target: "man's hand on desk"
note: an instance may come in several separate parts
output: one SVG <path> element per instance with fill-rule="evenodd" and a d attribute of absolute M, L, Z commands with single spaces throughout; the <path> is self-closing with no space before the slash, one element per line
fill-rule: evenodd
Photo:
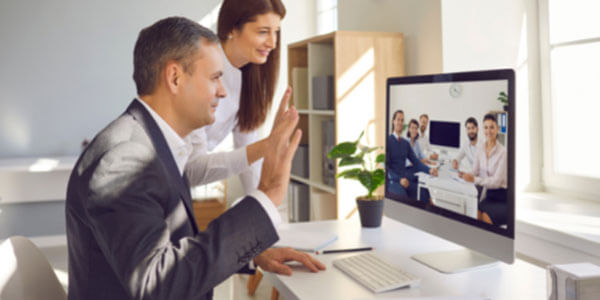
<path fill-rule="evenodd" d="M 270 248 L 254 258 L 254 263 L 262 268 L 263 270 L 284 275 L 292 275 L 292 269 L 283 263 L 290 261 L 296 261 L 301 263 L 311 271 L 316 273 L 320 270 L 325 270 L 325 266 L 309 254 L 297 251 L 291 248 Z"/>
<path fill-rule="evenodd" d="M 459 177 L 463 179 L 468 182 L 474 182 L 474 176 L 471 174 L 463 172 L 459 172 Z"/>
<path fill-rule="evenodd" d="M 458 170 L 459 165 L 457 160 L 452 160 L 452 168 L 456 170 Z"/>
<path fill-rule="evenodd" d="M 430 175 L 438 177 L 436 176 L 438 176 L 438 172 L 437 168 L 430 168 L 429 172 L 430 174 Z"/>
<path fill-rule="evenodd" d="M 408 188 L 410 184 L 408 180 L 406 179 L 408 178 L 401 178 L 400 181 L 400 185 L 404 187 L 404 188 Z"/>

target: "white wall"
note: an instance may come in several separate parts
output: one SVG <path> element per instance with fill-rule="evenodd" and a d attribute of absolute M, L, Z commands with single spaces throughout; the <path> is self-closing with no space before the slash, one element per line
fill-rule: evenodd
<path fill-rule="evenodd" d="M 449 91 L 450 83 L 401 85 L 391 88 L 390 114 L 388 117 L 391 123 L 394 111 L 400 109 L 404 111 L 406 125 L 412 119 L 418 120 L 419 116 L 424 113 L 429 115 L 430 120 L 457 122 L 461 124 L 461 135 L 460 146 L 467 142 L 466 130 L 464 130 L 464 123 L 467 118 L 472 117 L 476 118 L 479 124 L 479 137 L 483 139 L 483 116 L 491 111 L 503 111 L 502 104 L 496 99 L 500 91 L 508 91 L 507 81 L 503 80 L 489 80 L 491 81 L 469 82 L 459 83 L 462 87 L 462 91 L 461 95 L 455 98 L 450 96 Z M 406 137 L 406 130 L 402 135 Z"/>
<path fill-rule="evenodd" d="M 80 1 L 68 0 L 34 1 L 2 0 L 0 7 L 0 158 L 77 155 L 80 150 L 80 143 L 85 138 L 91 139 L 97 132 L 124 111 L 129 102 L 136 96 L 135 87 L 132 77 L 134 44 L 141 29 L 164 17 L 179 15 L 198 20 L 219 4 L 219 0 L 184 0 L 176 2 L 132 0 Z M 64 234 L 64 199 L 50 199 L 56 201 L 40 203 L 30 203 L 0 204 L 0 239 L 15 234 L 32 236 Z"/>
<path fill-rule="evenodd" d="M 442 71 L 442 35 L 441 12 L 441 0 L 358 0 L 338 0 L 338 30 L 374 31 L 399 32 L 404 33 L 405 41 L 405 53 L 406 75 L 438 73 Z"/>
<path fill-rule="evenodd" d="M 185 0 L 176 2 L 132 0 L 128 1 L 76 1 L 70 0 L 34 1 L 2 0 L 0 6 L 0 78 L 0 158 L 48 155 L 58 156 L 79 154 L 81 140 L 91 137 L 125 109 L 127 105 L 136 94 L 132 74 L 132 56 L 134 43 L 140 30 L 161 18 L 173 15 L 179 15 L 198 20 L 218 4 L 218 0 Z"/>
<path fill-rule="evenodd" d="M 537 0 L 442 0 L 443 72 L 451 72 L 500 68 L 513 68 L 516 72 L 516 159 L 517 189 L 533 191 L 541 190 L 542 149 L 540 88 L 539 83 L 538 27 L 537 20 Z"/>

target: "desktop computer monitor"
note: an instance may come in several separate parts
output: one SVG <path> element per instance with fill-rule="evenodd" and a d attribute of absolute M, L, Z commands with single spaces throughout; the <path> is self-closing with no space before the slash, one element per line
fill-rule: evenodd
<path fill-rule="evenodd" d="M 386 156 L 385 215 L 463 246 L 465 249 L 443 253 L 416 254 L 413 258 L 443 272 L 452 273 L 490 264 L 499 260 L 511 264 L 514 260 L 515 202 L 515 178 L 514 173 L 515 151 L 515 94 L 514 71 L 509 69 L 389 78 L 387 82 L 387 93 L 386 126 L 388 135 L 385 148 Z M 407 125 L 423 114 L 428 114 L 430 121 L 430 144 L 417 140 L 413 142 L 407 136 Z M 438 153 L 444 149 L 449 151 L 435 159 L 416 153 L 428 151 Z M 507 97 L 508 105 L 498 99 Z"/>
<path fill-rule="evenodd" d="M 430 144 L 437 146 L 444 147 L 459 148 L 460 144 L 460 122 L 455 122 L 439 121 L 431 120 L 429 124 L 430 132 L 429 138 Z"/>

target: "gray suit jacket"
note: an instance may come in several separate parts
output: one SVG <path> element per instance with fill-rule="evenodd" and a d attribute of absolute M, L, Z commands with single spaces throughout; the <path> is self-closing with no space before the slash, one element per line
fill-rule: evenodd
<path fill-rule="evenodd" d="M 212 299 L 212 287 L 244 268 L 251 259 L 276 242 L 278 237 L 268 216 L 256 199 L 247 197 L 209 225 L 206 231 L 199 233 L 193 214 L 191 199 L 186 179 L 181 177 L 164 137 L 147 110 L 137 101 L 133 101 L 126 112 L 99 133 L 78 160 L 69 180 L 66 204 L 67 233 L 69 256 L 69 299 Z"/>

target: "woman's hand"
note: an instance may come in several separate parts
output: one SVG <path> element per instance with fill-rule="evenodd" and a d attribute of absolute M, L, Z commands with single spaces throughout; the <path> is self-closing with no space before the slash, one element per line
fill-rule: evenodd
<path fill-rule="evenodd" d="M 472 174 L 461 172 L 459 172 L 458 176 L 468 182 L 474 182 L 474 176 Z"/>

